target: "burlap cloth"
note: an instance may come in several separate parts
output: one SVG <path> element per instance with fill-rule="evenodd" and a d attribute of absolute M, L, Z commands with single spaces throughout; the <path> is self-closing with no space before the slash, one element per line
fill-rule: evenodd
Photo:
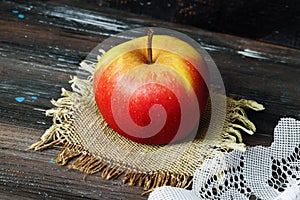
<path fill-rule="evenodd" d="M 83 69 L 90 73 L 89 79 L 81 79 L 74 76 L 70 82 L 73 91 L 67 91 L 62 88 L 62 97 L 56 101 L 51 101 L 55 108 L 48 110 L 45 115 L 53 117 L 53 125 L 45 131 L 40 141 L 32 145 L 29 149 L 39 150 L 43 150 L 57 145 L 62 146 L 55 160 L 60 165 L 67 165 L 70 160 L 74 160 L 68 166 L 69 169 L 76 169 L 89 174 L 93 174 L 97 172 L 101 172 L 101 176 L 106 179 L 116 179 L 122 175 L 122 182 L 131 185 L 138 185 L 143 186 L 145 190 L 150 191 L 159 186 L 168 185 L 178 187 L 189 187 L 192 183 L 192 179 L 195 169 L 199 168 L 207 156 L 232 149 L 245 150 L 246 146 L 243 144 L 241 131 L 251 134 L 255 132 L 255 126 L 247 117 L 244 109 L 248 108 L 256 110 L 260 110 L 264 109 L 262 105 L 250 100 L 235 100 L 231 98 L 227 98 L 227 102 L 226 117 L 222 131 L 215 133 L 215 139 L 206 139 L 201 137 L 201 133 L 206 131 L 209 120 L 210 110 L 208 105 L 205 113 L 202 117 L 199 129 L 200 136 L 192 140 L 176 144 L 159 146 L 138 144 L 123 137 L 110 128 L 101 115 L 95 103 L 93 94 L 92 75 L 94 71 L 95 64 L 84 60 L 81 64 Z"/>

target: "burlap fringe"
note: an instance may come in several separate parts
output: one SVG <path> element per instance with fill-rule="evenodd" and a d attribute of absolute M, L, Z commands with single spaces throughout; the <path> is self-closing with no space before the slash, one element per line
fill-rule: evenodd
<path fill-rule="evenodd" d="M 265 109 L 263 105 L 256 102 L 257 101 L 241 99 L 242 100 L 235 100 L 232 98 L 227 97 L 227 107 L 226 118 L 223 129 L 222 138 L 223 138 L 222 145 L 223 148 L 236 149 L 236 150 L 245 151 L 246 147 L 244 143 L 243 142 L 241 131 L 242 131 L 251 135 L 256 131 L 256 127 L 255 126 L 249 119 L 246 114 L 245 109 L 251 109 L 257 111 L 261 111 Z"/>
<path fill-rule="evenodd" d="M 74 169 L 79 170 L 88 174 L 93 174 L 99 172 L 104 179 L 111 180 L 118 179 L 123 173 L 122 183 L 130 185 L 136 185 L 143 186 L 146 191 L 144 194 L 150 192 L 155 188 L 161 186 L 168 185 L 176 187 L 187 188 L 191 187 L 192 183 L 192 175 L 186 174 L 177 174 L 163 171 L 139 173 L 140 172 L 127 171 L 111 164 L 109 164 L 99 158 L 92 155 L 84 149 L 78 141 L 71 138 L 76 138 L 72 129 L 73 120 L 72 116 L 75 104 L 74 99 L 79 99 L 79 96 L 89 95 L 91 91 L 87 89 L 88 86 L 91 82 L 92 77 L 90 77 L 86 80 L 79 79 L 75 77 L 70 81 L 73 92 L 62 89 L 62 97 L 56 101 L 51 99 L 51 101 L 55 108 L 51 109 L 46 112 L 46 115 L 53 117 L 53 124 L 42 136 L 40 141 L 30 146 L 29 149 L 39 151 L 44 150 L 58 145 L 63 146 L 54 161 L 60 165 L 67 165 L 71 160 L 75 160 L 67 166 L 70 169 Z M 245 146 L 242 142 L 241 130 L 249 134 L 253 134 L 256 129 L 253 123 L 248 118 L 244 110 L 246 107 L 257 111 L 265 109 L 262 105 L 250 100 L 235 100 L 231 98 L 227 98 L 227 109 L 226 122 L 223 131 L 221 144 L 223 148 L 230 149 L 246 150 Z M 86 71 L 93 72 L 93 70 L 88 63 L 84 62 L 81 65 Z"/>
<path fill-rule="evenodd" d="M 146 194 L 152 191 L 156 188 L 160 186 L 165 186 L 167 185 L 175 187 L 188 188 L 192 187 L 192 176 L 188 175 L 166 172 L 158 171 L 160 172 L 147 173 L 129 172 L 112 165 L 108 165 L 106 164 L 98 158 L 90 154 L 85 152 L 79 153 L 79 151 L 74 150 L 74 146 L 70 145 L 70 146 L 67 145 L 62 148 L 55 160 L 55 162 L 61 165 L 66 165 L 72 158 L 76 158 L 75 161 L 68 165 L 68 169 L 73 169 L 78 170 L 87 174 L 92 174 L 100 172 L 103 179 L 110 180 L 114 180 L 118 178 L 123 174 L 122 183 L 132 186 L 135 185 L 141 186 L 147 191 L 142 194 Z"/>

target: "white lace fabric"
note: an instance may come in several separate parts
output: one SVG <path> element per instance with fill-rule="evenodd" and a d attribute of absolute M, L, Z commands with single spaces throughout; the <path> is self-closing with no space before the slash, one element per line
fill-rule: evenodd
<path fill-rule="evenodd" d="M 278 123 L 274 131 L 274 141 L 270 147 L 264 147 L 260 146 L 249 148 L 246 152 L 241 152 L 236 150 L 232 152 L 219 154 L 205 160 L 202 166 L 194 172 L 193 189 L 189 190 L 165 186 L 156 189 L 149 195 L 149 200 L 191 200 L 214 199 L 219 199 L 224 200 L 231 199 L 244 200 L 242 199 L 283 200 L 300 200 L 300 121 L 290 118 L 282 118 Z"/>

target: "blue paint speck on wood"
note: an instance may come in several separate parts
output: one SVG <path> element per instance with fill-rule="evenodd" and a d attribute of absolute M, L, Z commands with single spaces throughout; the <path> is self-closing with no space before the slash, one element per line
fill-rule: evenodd
<path fill-rule="evenodd" d="M 18 14 L 18 18 L 23 19 L 25 18 L 25 15 L 23 14 Z"/>
<path fill-rule="evenodd" d="M 36 96 L 31 96 L 31 99 L 36 100 L 39 98 Z"/>
<path fill-rule="evenodd" d="M 14 9 L 12 11 L 13 14 L 18 14 L 20 12 L 18 10 Z"/>
<path fill-rule="evenodd" d="M 16 101 L 21 103 L 22 102 L 26 99 L 23 97 L 16 97 L 15 99 Z"/>
<path fill-rule="evenodd" d="M 53 164 L 55 163 L 55 162 L 52 158 L 49 162 Z"/>

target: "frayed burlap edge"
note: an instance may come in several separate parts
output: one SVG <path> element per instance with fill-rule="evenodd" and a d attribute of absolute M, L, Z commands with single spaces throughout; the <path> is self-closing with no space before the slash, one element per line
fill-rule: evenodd
<path fill-rule="evenodd" d="M 109 180 L 113 180 L 123 175 L 122 179 L 122 183 L 130 185 L 138 185 L 143 187 L 148 192 L 152 191 L 154 188 L 167 185 L 176 187 L 189 188 L 192 184 L 192 177 L 193 173 L 188 173 L 184 174 L 165 171 L 138 172 L 121 167 L 106 159 L 102 159 L 89 153 L 78 141 L 77 135 L 73 132 L 74 127 L 72 125 L 74 121 L 73 113 L 76 108 L 76 103 L 81 100 L 86 96 L 90 95 L 91 91 L 86 88 L 91 84 L 92 76 L 85 80 L 74 77 L 70 81 L 73 92 L 62 89 L 62 97 L 56 101 L 51 99 L 51 103 L 56 107 L 46 111 L 46 115 L 53 117 L 53 124 L 42 136 L 40 141 L 30 146 L 29 149 L 37 151 L 41 151 L 58 145 L 62 146 L 55 160 L 59 165 L 66 165 L 70 162 L 68 169 L 75 169 L 88 174 L 101 173 L 102 178 Z M 244 109 L 251 109 L 258 111 L 265 109 L 262 105 L 252 100 L 237 100 L 227 97 L 227 109 L 225 122 L 220 143 L 220 145 L 216 145 L 216 151 L 237 149 L 243 151 L 247 148 L 242 140 L 242 136 L 241 131 L 252 134 L 256 131 L 255 125 L 249 120 Z M 82 68 L 92 74 L 94 70 L 88 62 L 88 60 L 81 63 Z M 102 126 L 108 126 L 106 123 Z"/>

